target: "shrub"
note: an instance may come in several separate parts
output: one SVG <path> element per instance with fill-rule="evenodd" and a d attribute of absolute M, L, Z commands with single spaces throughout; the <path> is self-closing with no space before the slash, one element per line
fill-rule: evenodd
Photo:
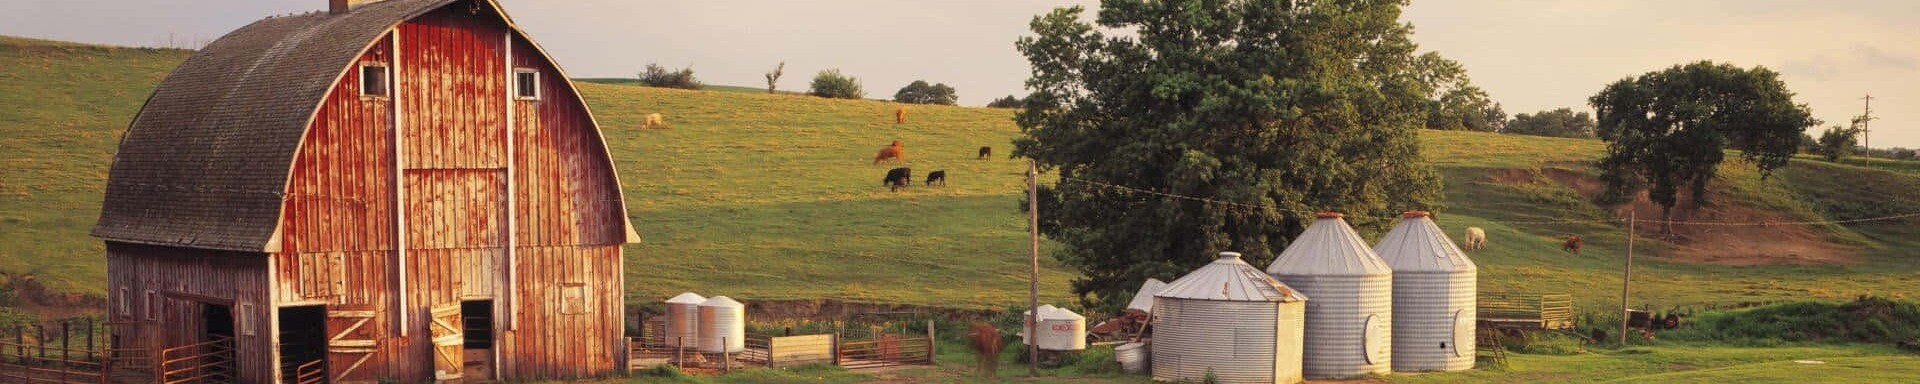
<path fill-rule="evenodd" d="M 894 98 L 895 102 L 921 104 L 956 105 L 957 101 L 956 89 L 941 83 L 929 85 L 925 80 L 916 80 L 895 93 Z"/>
<path fill-rule="evenodd" d="M 1795 342 L 1851 342 L 1888 343 L 1920 337 L 1920 304 L 1874 296 L 1861 296 L 1850 302 L 1806 301 L 1777 304 L 1732 311 L 1703 313 L 1687 320 L 1682 328 L 1660 333 L 1663 339 L 1719 342 L 1740 345 L 1766 346 Z"/>
<path fill-rule="evenodd" d="M 985 106 L 989 108 L 1019 108 L 1023 107 L 1023 100 L 1013 95 L 1009 95 L 991 101 Z"/>
<path fill-rule="evenodd" d="M 866 96 L 858 79 L 850 76 L 844 75 L 837 69 L 827 69 L 819 72 L 812 81 L 810 85 L 810 94 L 822 97 L 852 99 L 859 99 Z"/>
<path fill-rule="evenodd" d="M 648 64 L 645 69 L 639 76 L 639 81 L 645 85 L 655 87 L 673 88 L 697 90 L 702 88 L 703 84 L 696 79 L 690 67 L 683 68 L 677 71 L 670 70 L 657 64 Z"/>

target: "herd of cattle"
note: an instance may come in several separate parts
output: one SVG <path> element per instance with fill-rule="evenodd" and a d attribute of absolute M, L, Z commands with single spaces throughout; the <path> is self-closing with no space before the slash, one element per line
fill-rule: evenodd
<path fill-rule="evenodd" d="M 893 191 L 909 187 L 913 179 L 910 167 L 897 167 L 889 170 L 883 178 L 882 183 Z M 903 141 L 895 140 L 890 145 L 879 150 L 873 160 L 873 164 L 877 165 L 885 161 L 904 162 L 906 157 Z M 924 181 L 925 186 L 945 186 L 947 174 L 945 170 L 937 170 L 928 173 Z M 979 147 L 977 159 L 988 159 L 991 154 L 991 147 Z"/>

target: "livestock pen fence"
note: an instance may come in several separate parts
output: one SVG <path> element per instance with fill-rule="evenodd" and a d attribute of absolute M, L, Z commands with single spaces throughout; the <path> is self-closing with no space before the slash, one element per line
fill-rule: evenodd
<path fill-rule="evenodd" d="M 796 333 L 792 326 L 781 330 L 751 331 L 745 334 L 744 348 L 737 352 L 707 353 L 699 351 L 697 340 L 673 340 L 668 335 L 665 318 L 655 316 L 639 322 L 638 335 L 629 338 L 630 367 L 637 368 L 655 365 L 670 365 L 683 370 L 724 372 L 747 367 L 785 368 L 821 364 L 856 369 L 933 364 L 937 345 L 933 324 L 928 322 L 923 332 L 918 326 L 904 326 L 897 324 L 834 323 L 831 329 L 814 324 Z"/>
<path fill-rule="evenodd" d="M 233 378 L 233 342 L 231 337 L 212 335 L 199 342 L 156 349 L 122 347 L 123 343 L 115 337 L 116 330 L 137 325 L 129 322 L 109 322 L 87 317 L 46 321 L 36 321 L 0 326 L 0 383 L 48 384 L 85 383 L 154 383 L 171 384 L 232 382 Z"/>

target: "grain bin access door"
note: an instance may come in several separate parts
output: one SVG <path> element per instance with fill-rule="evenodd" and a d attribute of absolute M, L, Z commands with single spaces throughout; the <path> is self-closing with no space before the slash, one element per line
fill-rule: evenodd
<path fill-rule="evenodd" d="M 464 372 L 464 331 L 461 315 L 461 302 L 455 301 L 433 305 L 431 312 L 431 323 L 429 327 L 433 345 L 433 357 L 434 375 L 436 382 L 460 381 Z"/>
<path fill-rule="evenodd" d="M 371 310 L 338 310 L 330 309 L 327 314 L 326 326 L 329 331 L 327 345 L 328 367 L 327 371 L 332 373 L 332 382 L 372 379 L 360 369 L 374 354 L 378 345 L 378 326 L 370 323 L 376 314 Z"/>

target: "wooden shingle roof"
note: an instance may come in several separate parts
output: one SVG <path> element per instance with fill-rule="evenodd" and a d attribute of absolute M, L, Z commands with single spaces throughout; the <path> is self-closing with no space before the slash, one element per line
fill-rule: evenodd
<path fill-rule="evenodd" d="M 111 167 L 102 212 L 91 234 L 103 240 L 224 250 L 260 252 L 267 249 L 277 227 L 288 175 L 307 126 L 331 87 L 367 47 L 397 24 L 456 0 L 390 0 L 360 6 L 345 14 L 316 13 L 264 19 L 229 33 L 198 51 L 161 82 L 127 130 Z"/>

